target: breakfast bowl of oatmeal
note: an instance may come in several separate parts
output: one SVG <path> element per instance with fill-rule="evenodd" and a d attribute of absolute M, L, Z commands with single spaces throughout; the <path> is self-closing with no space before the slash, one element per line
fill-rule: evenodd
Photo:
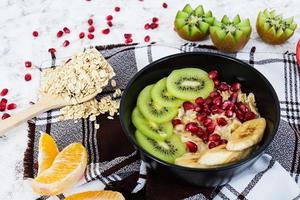
<path fill-rule="evenodd" d="M 214 186 L 226 184 L 230 179 L 250 166 L 261 156 L 272 140 L 278 128 L 279 120 L 279 105 L 278 98 L 272 86 L 262 74 L 251 66 L 237 59 L 219 54 L 196 52 L 198 53 L 183 53 L 169 56 L 151 63 L 136 74 L 128 84 L 122 96 L 120 107 L 120 119 L 124 133 L 137 150 L 148 168 L 160 173 L 174 174 L 179 178 L 189 183 L 200 186 Z"/>

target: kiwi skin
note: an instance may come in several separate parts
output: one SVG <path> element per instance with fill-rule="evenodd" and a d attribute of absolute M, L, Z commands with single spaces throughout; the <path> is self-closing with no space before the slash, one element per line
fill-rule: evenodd
<path fill-rule="evenodd" d="M 195 34 L 191 35 L 187 34 L 189 33 L 187 32 L 183 29 L 179 29 L 179 30 L 175 28 L 175 30 L 180 37 L 186 40 L 190 41 L 194 41 L 205 40 L 203 39 L 207 38 L 208 34 L 206 33 L 204 33 L 200 32 L 200 31 Z M 174 22 L 174 27 L 176 27 L 175 24 Z"/>

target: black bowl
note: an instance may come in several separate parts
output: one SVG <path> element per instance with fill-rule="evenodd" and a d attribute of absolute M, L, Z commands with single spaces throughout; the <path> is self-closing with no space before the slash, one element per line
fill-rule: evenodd
<path fill-rule="evenodd" d="M 135 75 L 128 84 L 122 96 L 120 107 L 120 119 L 123 130 L 127 137 L 138 151 L 141 157 L 146 162 L 146 166 L 158 173 L 173 174 L 182 179 L 194 185 L 201 186 L 212 186 L 223 185 L 230 181 L 233 176 L 241 172 L 252 165 L 263 153 L 273 139 L 277 131 L 280 118 L 280 110 L 278 98 L 273 88 L 267 79 L 259 72 L 250 65 L 237 59 L 223 55 L 211 53 L 206 53 L 195 52 L 191 53 L 182 53 L 165 57 L 149 64 Z M 136 142 L 134 136 L 135 128 L 131 121 L 131 113 L 136 104 L 137 97 L 140 91 L 146 86 L 154 83 L 170 74 L 172 70 L 186 67 L 193 67 L 200 68 L 208 72 L 212 70 L 218 70 L 219 74 L 219 80 L 229 83 L 237 82 L 241 82 L 243 92 L 253 92 L 256 98 L 257 106 L 261 115 L 266 118 L 267 124 L 264 137 L 259 146 L 250 156 L 240 161 L 233 164 L 217 168 L 209 169 L 200 169 L 184 167 L 165 162 L 151 155 L 141 148 Z"/>

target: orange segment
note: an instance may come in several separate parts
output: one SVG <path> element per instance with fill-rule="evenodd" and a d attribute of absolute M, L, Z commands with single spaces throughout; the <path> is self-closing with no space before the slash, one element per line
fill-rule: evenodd
<path fill-rule="evenodd" d="M 59 194 L 68 189 L 74 186 L 80 179 L 84 174 L 85 169 L 87 164 L 87 152 L 85 148 L 82 144 L 78 143 L 72 143 L 64 149 L 57 155 L 50 168 L 47 169 L 40 174 L 33 180 L 32 185 L 33 191 L 38 194 L 45 195 L 55 195 Z"/>
<path fill-rule="evenodd" d="M 121 193 L 107 190 L 104 190 L 100 191 L 91 191 L 80 193 L 75 194 L 70 196 L 64 199 L 67 200 L 125 200 L 125 199 Z"/>
<path fill-rule="evenodd" d="M 53 138 L 48 134 L 44 132 L 41 132 L 41 135 L 39 141 L 39 146 L 38 161 L 39 165 L 38 170 L 38 174 L 39 174 L 50 167 L 52 164 L 55 158 L 59 152 L 56 144 Z"/>

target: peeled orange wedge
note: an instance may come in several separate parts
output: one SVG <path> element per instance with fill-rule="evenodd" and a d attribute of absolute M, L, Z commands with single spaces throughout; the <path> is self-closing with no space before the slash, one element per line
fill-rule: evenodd
<path fill-rule="evenodd" d="M 38 163 L 39 163 L 38 170 L 38 174 L 40 174 L 51 166 L 55 158 L 59 152 L 56 143 L 52 137 L 48 134 L 44 132 L 41 132 L 41 135 L 39 140 L 39 144 Z"/>
<path fill-rule="evenodd" d="M 49 168 L 42 172 L 33 180 L 32 184 L 32 188 L 35 193 L 42 195 L 57 195 L 70 188 L 76 184 L 84 174 L 85 169 L 87 164 L 87 152 L 85 148 L 82 144 L 78 143 L 73 143 L 69 145 L 58 154 Z"/>
<path fill-rule="evenodd" d="M 100 191 L 91 191 L 80 193 L 75 194 L 65 198 L 65 200 L 125 200 L 125 199 L 121 193 L 107 190 L 104 190 Z"/>

